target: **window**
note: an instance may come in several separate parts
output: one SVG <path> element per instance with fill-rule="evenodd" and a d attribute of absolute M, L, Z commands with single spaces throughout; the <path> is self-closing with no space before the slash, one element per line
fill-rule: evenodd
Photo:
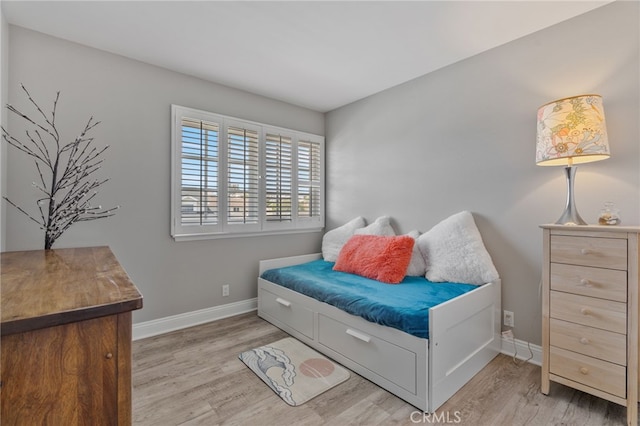
<path fill-rule="evenodd" d="M 310 141 L 300 141 L 298 145 L 298 217 L 311 219 L 320 215 L 322 206 L 321 202 L 322 162 L 321 146 L 317 143 Z"/>
<path fill-rule="evenodd" d="M 182 118 L 180 130 L 181 135 L 180 156 L 180 192 L 181 206 L 180 225 L 185 226 L 193 225 L 202 226 L 213 226 L 218 224 L 218 179 L 219 125 L 215 123 L 186 118 Z"/>
<path fill-rule="evenodd" d="M 319 230 L 324 227 L 324 141 L 323 137 L 178 106 L 172 104 L 172 213 L 171 234 L 177 240 Z"/>
<path fill-rule="evenodd" d="M 267 222 L 283 222 L 287 223 L 293 220 L 292 202 L 293 192 L 293 159 L 292 154 L 293 146 L 291 137 L 286 135 L 267 133 L 265 139 L 265 183 L 266 205 L 266 218 Z"/>

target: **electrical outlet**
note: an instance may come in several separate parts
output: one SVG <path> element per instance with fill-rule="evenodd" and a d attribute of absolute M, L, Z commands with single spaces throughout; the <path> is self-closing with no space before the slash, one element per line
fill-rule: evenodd
<path fill-rule="evenodd" d="M 229 296 L 229 285 L 223 285 L 222 288 L 222 296 L 225 297 Z"/>
<path fill-rule="evenodd" d="M 511 311 L 504 310 L 503 313 L 503 322 L 504 326 L 509 327 L 514 327 L 514 313 Z"/>

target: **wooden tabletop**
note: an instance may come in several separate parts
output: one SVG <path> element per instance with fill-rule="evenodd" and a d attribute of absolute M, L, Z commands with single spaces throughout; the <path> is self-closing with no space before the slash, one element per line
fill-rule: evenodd
<path fill-rule="evenodd" d="M 1 253 L 1 275 L 0 279 L 1 319 L 0 329 L 2 335 L 16 333 L 135 310 L 142 308 L 142 297 L 139 292 L 108 247 L 77 248 L 10 252 Z"/>

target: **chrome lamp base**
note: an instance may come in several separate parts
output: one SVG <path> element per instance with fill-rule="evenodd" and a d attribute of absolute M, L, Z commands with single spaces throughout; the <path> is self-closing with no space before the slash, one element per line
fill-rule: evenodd
<path fill-rule="evenodd" d="M 560 218 L 556 222 L 556 224 L 567 225 L 571 226 L 578 225 L 587 225 L 587 223 L 582 219 L 577 210 L 574 198 L 574 186 L 575 174 L 578 168 L 571 166 L 566 166 L 564 170 L 567 182 L 567 197 L 565 210 Z"/>

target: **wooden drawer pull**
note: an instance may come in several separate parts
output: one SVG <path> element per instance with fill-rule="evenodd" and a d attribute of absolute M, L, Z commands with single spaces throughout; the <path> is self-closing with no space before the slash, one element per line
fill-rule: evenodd
<path fill-rule="evenodd" d="M 590 340 L 588 338 L 584 337 L 583 336 L 580 340 L 579 339 L 580 343 L 585 345 L 590 343 Z"/>
<path fill-rule="evenodd" d="M 279 297 L 277 299 L 276 297 L 276 302 L 286 307 L 290 307 L 291 306 L 291 302 L 288 301 Z"/>
<path fill-rule="evenodd" d="M 583 307 L 580 309 L 580 313 L 582 313 L 584 315 L 589 315 L 591 314 L 591 310 L 585 307 Z"/>
<path fill-rule="evenodd" d="M 586 375 L 590 372 L 589 371 L 588 368 L 584 367 L 580 367 L 580 369 L 579 370 L 581 374 Z"/>
<path fill-rule="evenodd" d="M 110 352 L 106 354 L 105 357 L 107 359 L 111 359 L 113 358 L 113 354 Z"/>
<path fill-rule="evenodd" d="M 592 253 L 592 250 L 585 248 L 584 248 L 580 250 L 580 253 L 583 255 L 587 255 Z"/>
<path fill-rule="evenodd" d="M 370 336 L 368 336 L 364 334 L 351 329 L 346 329 L 346 333 L 358 339 L 367 343 L 369 343 L 371 339 Z"/>
<path fill-rule="evenodd" d="M 590 280 L 588 279 L 584 279 L 584 278 L 580 280 L 580 285 L 586 287 L 592 287 L 592 284 Z"/>

